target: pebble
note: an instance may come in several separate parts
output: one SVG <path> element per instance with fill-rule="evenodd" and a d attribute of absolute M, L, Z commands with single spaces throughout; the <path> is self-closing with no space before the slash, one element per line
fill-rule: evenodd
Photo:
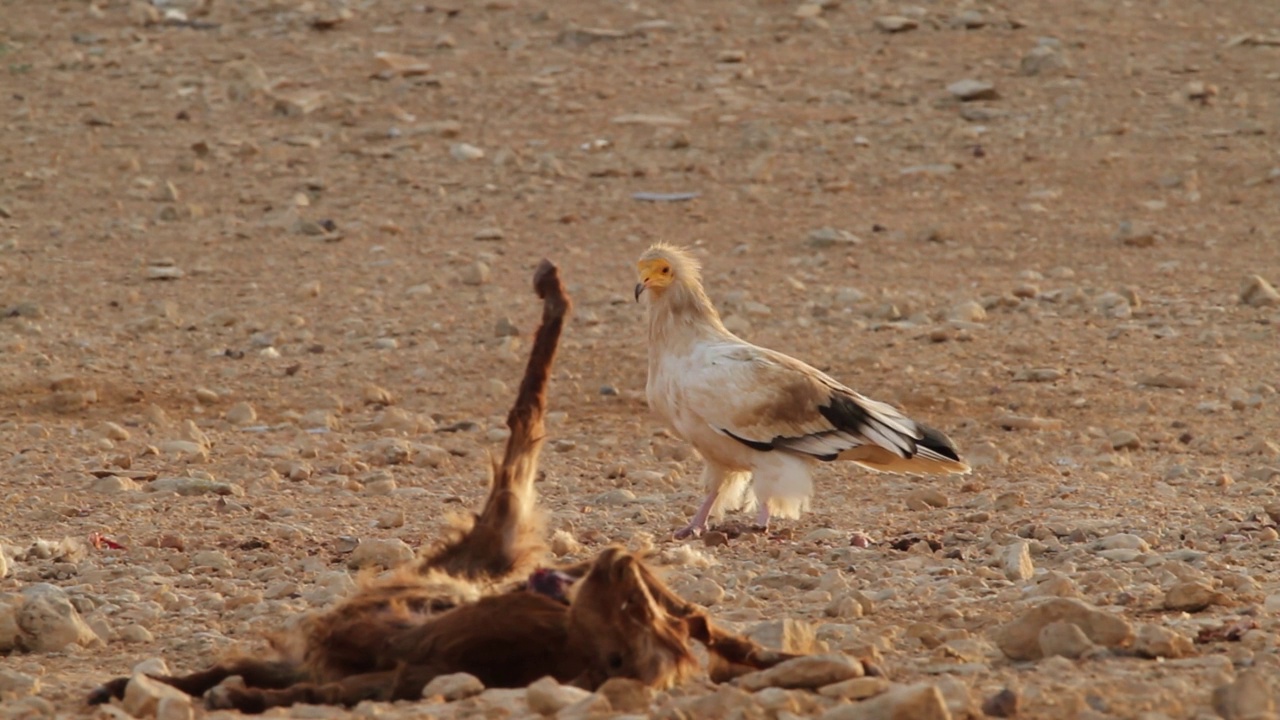
<path fill-rule="evenodd" d="M 472 161 L 481 159 L 485 157 L 485 153 L 482 149 L 467 143 L 455 143 L 450 148 L 450 153 L 453 158 L 460 161 Z"/>
<path fill-rule="evenodd" d="M 1205 583 L 1192 581 L 1177 583 L 1167 591 L 1163 600 L 1163 604 L 1166 609 L 1192 613 L 1199 612 L 1213 605 L 1221 604 L 1225 600 L 1225 596 Z"/>
<path fill-rule="evenodd" d="M 467 673 L 454 673 L 435 677 L 424 688 L 422 692 L 422 698 L 443 697 L 445 701 L 450 702 L 476 696 L 485 691 L 483 683 L 476 677 Z"/>
<path fill-rule="evenodd" d="M 102 436 L 114 441 L 123 442 L 129 440 L 131 436 L 128 430 L 122 426 L 114 422 L 107 421 L 100 426 L 99 431 Z"/>
<path fill-rule="evenodd" d="M 825 697 L 854 701 L 863 700 L 880 694 L 890 689 L 891 685 L 890 681 L 883 677 L 870 676 L 854 678 L 822 687 L 818 690 L 819 694 Z"/>
<path fill-rule="evenodd" d="M 1141 441 L 1138 435 L 1132 431 L 1124 430 L 1119 430 L 1113 432 L 1108 435 L 1108 441 L 1112 448 L 1116 450 L 1137 450 L 1141 448 Z"/>
<path fill-rule="evenodd" d="M 911 31 L 919 27 L 918 21 L 912 18 L 894 15 L 880 16 L 874 20 L 875 29 L 891 34 Z"/>
<path fill-rule="evenodd" d="M 723 600 L 725 593 L 724 588 L 713 579 L 705 577 L 697 580 L 682 588 L 681 596 L 691 602 L 707 607 L 713 606 Z"/>
<path fill-rule="evenodd" d="M 152 633 L 143 626 L 136 624 L 130 624 L 120 629 L 120 636 L 123 641 L 130 643 L 149 643 L 154 641 L 154 637 Z"/>
<path fill-rule="evenodd" d="M 1004 688 L 984 701 L 981 708 L 982 713 L 990 717 L 1001 718 L 1013 718 L 1018 716 L 1020 703 L 1020 697 L 1018 693 L 1008 688 Z"/>
<path fill-rule="evenodd" d="M 1070 622 L 1062 621 L 1054 621 L 1044 626 L 1040 631 L 1038 638 L 1038 643 L 1041 655 L 1047 657 L 1061 656 L 1071 659 L 1079 659 L 1097 648 L 1080 627 Z"/>
<path fill-rule="evenodd" d="M 35 695 L 40 691 L 40 682 L 39 678 L 23 673 L 12 670 L 0 670 L 0 698 L 13 699 Z"/>
<path fill-rule="evenodd" d="M 1005 551 L 1003 558 L 1003 570 L 1006 578 L 1015 582 L 1029 580 L 1034 574 L 1034 566 L 1031 556 L 1029 543 L 1025 541 L 1019 541 L 1009 546 Z"/>
<path fill-rule="evenodd" d="M 1011 622 L 996 629 L 992 637 L 1002 652 L 1012 660 L 1036 660 L 1044 657 L 1039 642 L 1041 632 L 1045 626 L 1057 621 L 1063 621 L 1077 625 L 1091 642 L 1106 647 L 1114 647 L 1127 644 L 1133 638 L 1133 629 L 1126 619 L 1118 615 L 1100 610 L 1078 600 L 1063 598 L 1054 598 L 1035 605 Z"/>
<path fill-rule="evenodd" d="M 1027 52 L 1021 59 L 1019 66 L 1019 72 L 1025 76 L 1035 76 L 1048 75 L 1069 69 L 1070 64 L 1062 54 L 1054 47 L 1047 45 L 1038 45 Z"/>
<path fill-rule="evenodd" d="M 473 234 L 473 239 L 479 241 L 499 241 L 505 239 L 505 233 L 501 228 L 495 227 L 490 227 L 481 229 Z"/>
<path fill-rule="evenodd" d="M 1280 306 L 1280 293 L 1270 282 L 1258 275 L 1253 275 L 1246 279 L 1239 296 L 1241 303 L 1253 307 L 1271 307 Z"/>
<path fill-rule="evenodd" d="M 219 570 L 229 570 L 235 567 L 235 563 L 231 558 L 221 551 L 215 550 L 206 550 L 194 554 L 191 558 L 191 564 L 195 567 L 206 567 Z"/>
<path fill-rule="evenodd" d="M 144 488 L 145 492 L 164 493 L 171 492 L 183 496 L 195 496 L 209 494 L 240 497 L 245 494 L 244 489 L 239 485 L 197 477 L 181 477 L 179 478 L 159 478 L 148 483 Z"/>
<path fill-rule="evenodd" d="M 233 425 L 242 426 L 253 424 L 257 419 L 257 414 L 255 409 L 250 403 L 242 401 L 234 404 L 224 413 L 224 418 Z"/>
<path fill-rule="evenodd" d="M 477 261 L 463 267 L 459 272 L 459 278 L 462 283 L 467 285 L 476 286 L 487 284 L 490 281 L 491 271 L 488 265 L 482 262 Z"/>
<path fill-rule="evenodd" d="M 367 567 L 379 567 L 385 569 L 397 567 L 411 561 L 415 555 L 413 549 L 401 539 L 370 539 L 360 541 L 348 559 L 347 564 L 351 569 L 359 569 Z"/>
<path fill-rule="evenodd" d="M 95 480 L 92 484 L 90 488 L 92 492 L 104 494 L 117 494 L 127 492 L 133 492 L 139 490 L 139 486 L 137 482 L 127 477 L 112 475 Z"/>
<path fill-rule="evenodd" d="M 910 510 L 920 511 L 936 508 L 943 508 L 948 507 L 949 501 L 946 495 L 934 488 L 922 488 L 913 491 L 907 495 L 906 504 Z"/>
<path fill-rule="evenodd" d="M 1173 659 L 1185 657 L 1194 653 L 1193 641 L 1188 637 L 1176 631 L 1166 627 L 1149 623 L 1143 623 L 1138 626 L 1132 648 L 1135 653 L 1141 656 L 1149 658 L 1169 658 Z"/>
<path fill-rule="evenodd" d="M 965 79 L 949 84 L 946 89 L 953 96 L 963 102 L 998 99 L 999 95 L 994 85 L 989 82 L 970 79 Z"/>
<path fill-rule="evenodd" d="M 862 239 L 850 232 L 829 227 L 823 227 L 810 232 L 808 238 L 808 246 L 817 249 L 825 249 L 835 247 L 852 247 L 862 244 Z"/>
<path fill-rule="evenodd" d="M 562 685 L 553 678 L 548 676 L 536 681 L 528 686 L 526 690 L 526 698 L 529 708 L 532 712 L 547 716 L 554 715 L 562 710 L 591 696 L 591 692 L 577 687 Z"/>
<path fill-rule="evenodd" d="M 815 689 L 865 675 L 862 663 L 843 655 L 811 655 L 791 659 L 766 670 L 750 673 L 739 678 L 737 684 L 750 692 L 770 687 L 789 689 Z"/>

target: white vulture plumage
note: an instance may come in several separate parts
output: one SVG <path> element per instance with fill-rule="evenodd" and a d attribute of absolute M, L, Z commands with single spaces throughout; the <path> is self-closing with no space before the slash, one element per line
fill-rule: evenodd
<path fill-rule="evenodd" d="M 970 467 L 962 462 L 952 442 L 941 432 L 910 419 L 890 405 L 867 398 L 812 367 L 786 355 L 751 344 L 727 330 L 701 284 L 699 263 L 685 249 L 657 243 L 639 258 L 635 298 L 647 297 L 649 322 L 647 398 L 650 408 L 682 439 L 692 444 L 704 458 L 703 480 L 707 496 L 688 525 L 676 533 L 677 539 L 697 535 L 706 529 L 708 520 L 730 510 L 757 508 L 755 526 L 766 529 L 771 517 L 799 517 L 813 493 L 811 466 L 816 461 L 848 460 L 877 471 L 910 474 L 968 473 Z"/>

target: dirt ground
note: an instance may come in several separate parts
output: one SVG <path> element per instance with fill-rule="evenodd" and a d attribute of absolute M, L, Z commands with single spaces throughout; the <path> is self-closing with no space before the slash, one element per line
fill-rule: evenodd
<path fill-rule="evenodd" d="M 84 716 L 87 689 L 152 657 L 184 671 L 342 593 L 356 542 L 397 539 L 419 548 L 480 497 L 539 311 L 529 280 L 540 258 L 556 261 L 576 303 L 551 386 L 552 425 L 541 491 L 551 528 L 569 534 L 568 557 L 585 557 L 608 542 L 654 545 L 672 583 L 737 628 L 782 616 L 811 621 L 829 650 L 875 656 L 895 683 L 940 683 L 954 717 L 970 716 L 1008 687 L 1025 718 L 1275 718 L 1263 691 L 1236 680 L 1280 677 L 1280 397 L 1280 301 L 1249 278 L 1280 279 L 1280 4 L 1253 0 L 926 2 L 491 0 L 433 2 L 252 0 L 0 0 L 0 533 L 9 571 L 0 592 L 55 583 L 105 641 L 4 658 L 3 669 L 36 680 L 0 716 Z M 728 325 L 750 340 L 793 354 L 949 433 L 976 469 L 968 478 L 926 481 L 823 466 L 812 513 L 777 525 L 777 535 L 682 551 L 671 536 L 698 504 L 698 457 L 665 432 L 645 408 L 645 318 L 631 296 L 635 258 L 656 239 L 694 246 Z M 1135 637 L 1042 660 L 1008 658 L 995 632 L 1042 597 L 1073 597 L 1122 618 Z M 823 712 L 799 691 L 768 717 Z M 429 707 L 357 709 L 420 717 Z M 859 529 L 876 540 L 869 548 L 849 547 Z M 99 532 L 124 549 L 88 543 Z M 698 683 L 674 695 L 713 693 Z"/>

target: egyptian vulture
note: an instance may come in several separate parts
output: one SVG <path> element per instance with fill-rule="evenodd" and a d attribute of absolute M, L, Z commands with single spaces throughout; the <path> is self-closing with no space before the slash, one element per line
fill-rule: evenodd
<path fill-rule="evenodd" d="M 970 467 L 962 462 L 953 443 L 942 432 L 914 421 L 890 405 L 867 398 L 800 360 L 747 342 L 727 330 L 702 286 L 699 263 L 684 249 L 656 243 L 639 258 L 635 297 L 647 297 L 649 323 L 647 397 L 650 408 L 682 439 L 694 445 L 705 461 L 702 478 L 707 495 L 689 524 L 675 534 L 678 539 L 697 535 L 706 529 L 708 520 L 730 510 L 758 508 L 754 525 L 764 530 L 772 517 L 796 517 L 807 508 L 812 492 L 811 465 L 817 461 L 847 460 L 877 471 L 913 474 L 967 473 Z"/>

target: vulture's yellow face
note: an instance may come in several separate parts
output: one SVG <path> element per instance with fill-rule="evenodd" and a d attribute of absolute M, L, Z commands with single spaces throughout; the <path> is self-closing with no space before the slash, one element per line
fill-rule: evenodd
<path fill-rule="evenodd" d="M 670 261 L 664 258 L 658 257 L 639 260 L 638 267 L 639 282 L 635 288 L 635 297 L 637 301 L 645 290 L 651 290 L 658 295 L 675 281 L 674 269 Z"/>

